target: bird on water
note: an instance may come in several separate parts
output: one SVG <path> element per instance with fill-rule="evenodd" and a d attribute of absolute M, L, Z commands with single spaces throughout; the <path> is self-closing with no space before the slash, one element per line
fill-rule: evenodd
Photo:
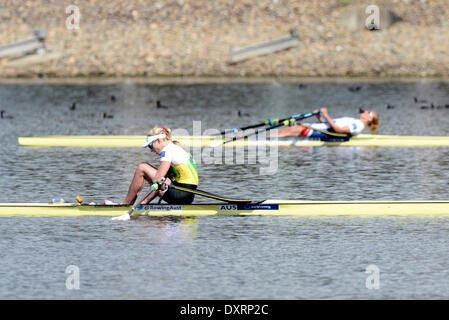
<path fill-rule="evenodd" d="M 3 119 L 13 119 L 13 116 L 7 115 L 5 115 L 5 110 L 0 110 L 0 118 Z"/>

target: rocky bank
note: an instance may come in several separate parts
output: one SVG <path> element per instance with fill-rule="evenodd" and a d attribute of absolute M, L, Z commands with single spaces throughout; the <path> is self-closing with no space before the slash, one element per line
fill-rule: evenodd
<path fill-rule="evenodd" d="M 0 58 L 0 77 L 62 77 L 119 76 L 142 77 L 178 76 L 212 77 L 231 76 L 312 76 L 449 76 L 449 0 L 333 0 L 329 1 L 309 0 L 305 1 L 291 0 L 155 0 L 151 1 L 135 0 L 88 0 L 72 2 L 57 0 L 3 1 L 0 5 L 0 45 L 30 38 L 33 29 L 47 29 L 46 54 L 41 57 L 27 57 L 13 61 Z M 230 47 L 242 47 L 288 35 L 290 30 L 296 30 L 300 40 L 297 47 L 288 50 L 254 58 L 233 65 L 228 63 Z M 393 12 L 400 20 L 389 26 L 376 31 L 368 31 L 360 20 L 354 27 L 349 23 L 354 12 L 374 4 L 382 11 Z M 65 11 L 73 3 L 79 10 L 79 29 L 67 28 L 74 25 L 73 11 Z"/>

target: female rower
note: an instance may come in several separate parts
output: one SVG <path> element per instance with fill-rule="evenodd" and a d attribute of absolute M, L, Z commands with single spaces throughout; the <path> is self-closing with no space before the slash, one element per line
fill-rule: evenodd
<path fill-rule="evenodd" d="M 147 139 L 143 147 L 147 147 L 153 152 L 160 155 L 160 165 L 158 169 L 146 162 L 140 163 L 137 167 L 126 197 L 122 204 L 134 204 L 138 194 L 143 188 L 146 180 L 155 190 L 152 194 L 142 201 L 142 204 L 147 204 L 157 196 L 161 198 L 169 204 L 189 204 L 193 202 L 195 194 L 169 188 L 164 190 L 159 190 L 158 185 L 158 181 L 165 181 L 166 185 L 174 184 L 173 185 L 191 189 L 196 189 L 198 184 L 198 171 L 193 157 L 189 154 L 180 146 L 178 142 L 171 139 L 171 129 L 164 127 L 162 128 L 154 128 L 148 134 Z"/>
<path fill-rule="evenodd" d="M 348 117 L 339 118 L 333 119 L 330 117 L 326 108 L 321 108 L 319 113 L 316 116 L 320 122 L 312 124 L 305 123 L 304 125 L 296 124 L 295 126 L 283 128 L 278 133 L 270 136 L 283 137 L 316 137 L 325 138 L 329 135 L 320 131 L 325 131 L 353 135 L 360 134 L 367 125 L 372 133 L 376 133 L 379 125 L 379 115 L 373 111 L 364 111 L 360 113 L 360 117 L 359 119 Z M 313 111 L 317 112 L 318 110 Z"/>

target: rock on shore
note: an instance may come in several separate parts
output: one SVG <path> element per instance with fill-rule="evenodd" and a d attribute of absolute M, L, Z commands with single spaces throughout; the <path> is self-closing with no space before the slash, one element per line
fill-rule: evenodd
<path fill-rule="evenodd" d="M 66 22 L 75 22 L 66 11 L 68 3 L 55 0 L 43 0 L 29 1 L 7 1 L 0 5 L 0 45 L 30 38 L 33 29 L 47 29 L 48 34 L 46 44 L 48 54 L 52 54 L 51 59 L 34 60 L 30 63 L 10 63 L 6 58 L 0 59 L 0 73 L 2 77 L 21 77 L 52 76 L 61 77 L 86 76 L 345 76 L 444 76 L 449 74 L 449 8 L 447 0 L 373 0 L 369 3 L 377 5 L 381 11 L 388 10 L 398 17 L 399 21 L 388 26 L 377 31 L 369 31 L 362 25 L 357 29 L 348 28 L 344 20 L 367 2 L 359 0 L 306 1 L 288 0 L 116 0 L 106 1 L 98 0 L 82 1 L 77 4 L 80 14 L 79 29 L 67 29 Z M 300 45 L 288 50 L 254 58 L 234 65 L 228 65 L 230 46 L 243 47 L 287 35 L 292 28 L 299 34 Z"/>

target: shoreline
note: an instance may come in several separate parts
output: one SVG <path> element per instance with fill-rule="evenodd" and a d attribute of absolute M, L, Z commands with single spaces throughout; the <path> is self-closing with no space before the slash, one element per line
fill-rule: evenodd
<path fill-rule="evenodd" d="M 338 83 L 378 83 L 407 82 L 411 83 L 422 82 L 449 82 L 449 76 L 430 77 L 410 76 L 372 77 L 309 77 L 283 76 L 275 77 L 271 76 L 263 77 L 225 77 L 227 76 L 207 77 L 202 76 L 196 77 L 175 76 L 149 77 L 131 77 L 45 77 L 41 78 L 31 77 L 10 77 L 0 78 L 0 85 L 29 84 L 71 84 L 75 85 L 98 84 L 115 84 L 129 82 L 140 84 L 152 84 L 156 85 L 175 84 L 226 84 L 239 83 L 258 84 L 271 83 L 275 82 L 282 83 L 302 83 L 306 84 L 327 82 Z"/>

